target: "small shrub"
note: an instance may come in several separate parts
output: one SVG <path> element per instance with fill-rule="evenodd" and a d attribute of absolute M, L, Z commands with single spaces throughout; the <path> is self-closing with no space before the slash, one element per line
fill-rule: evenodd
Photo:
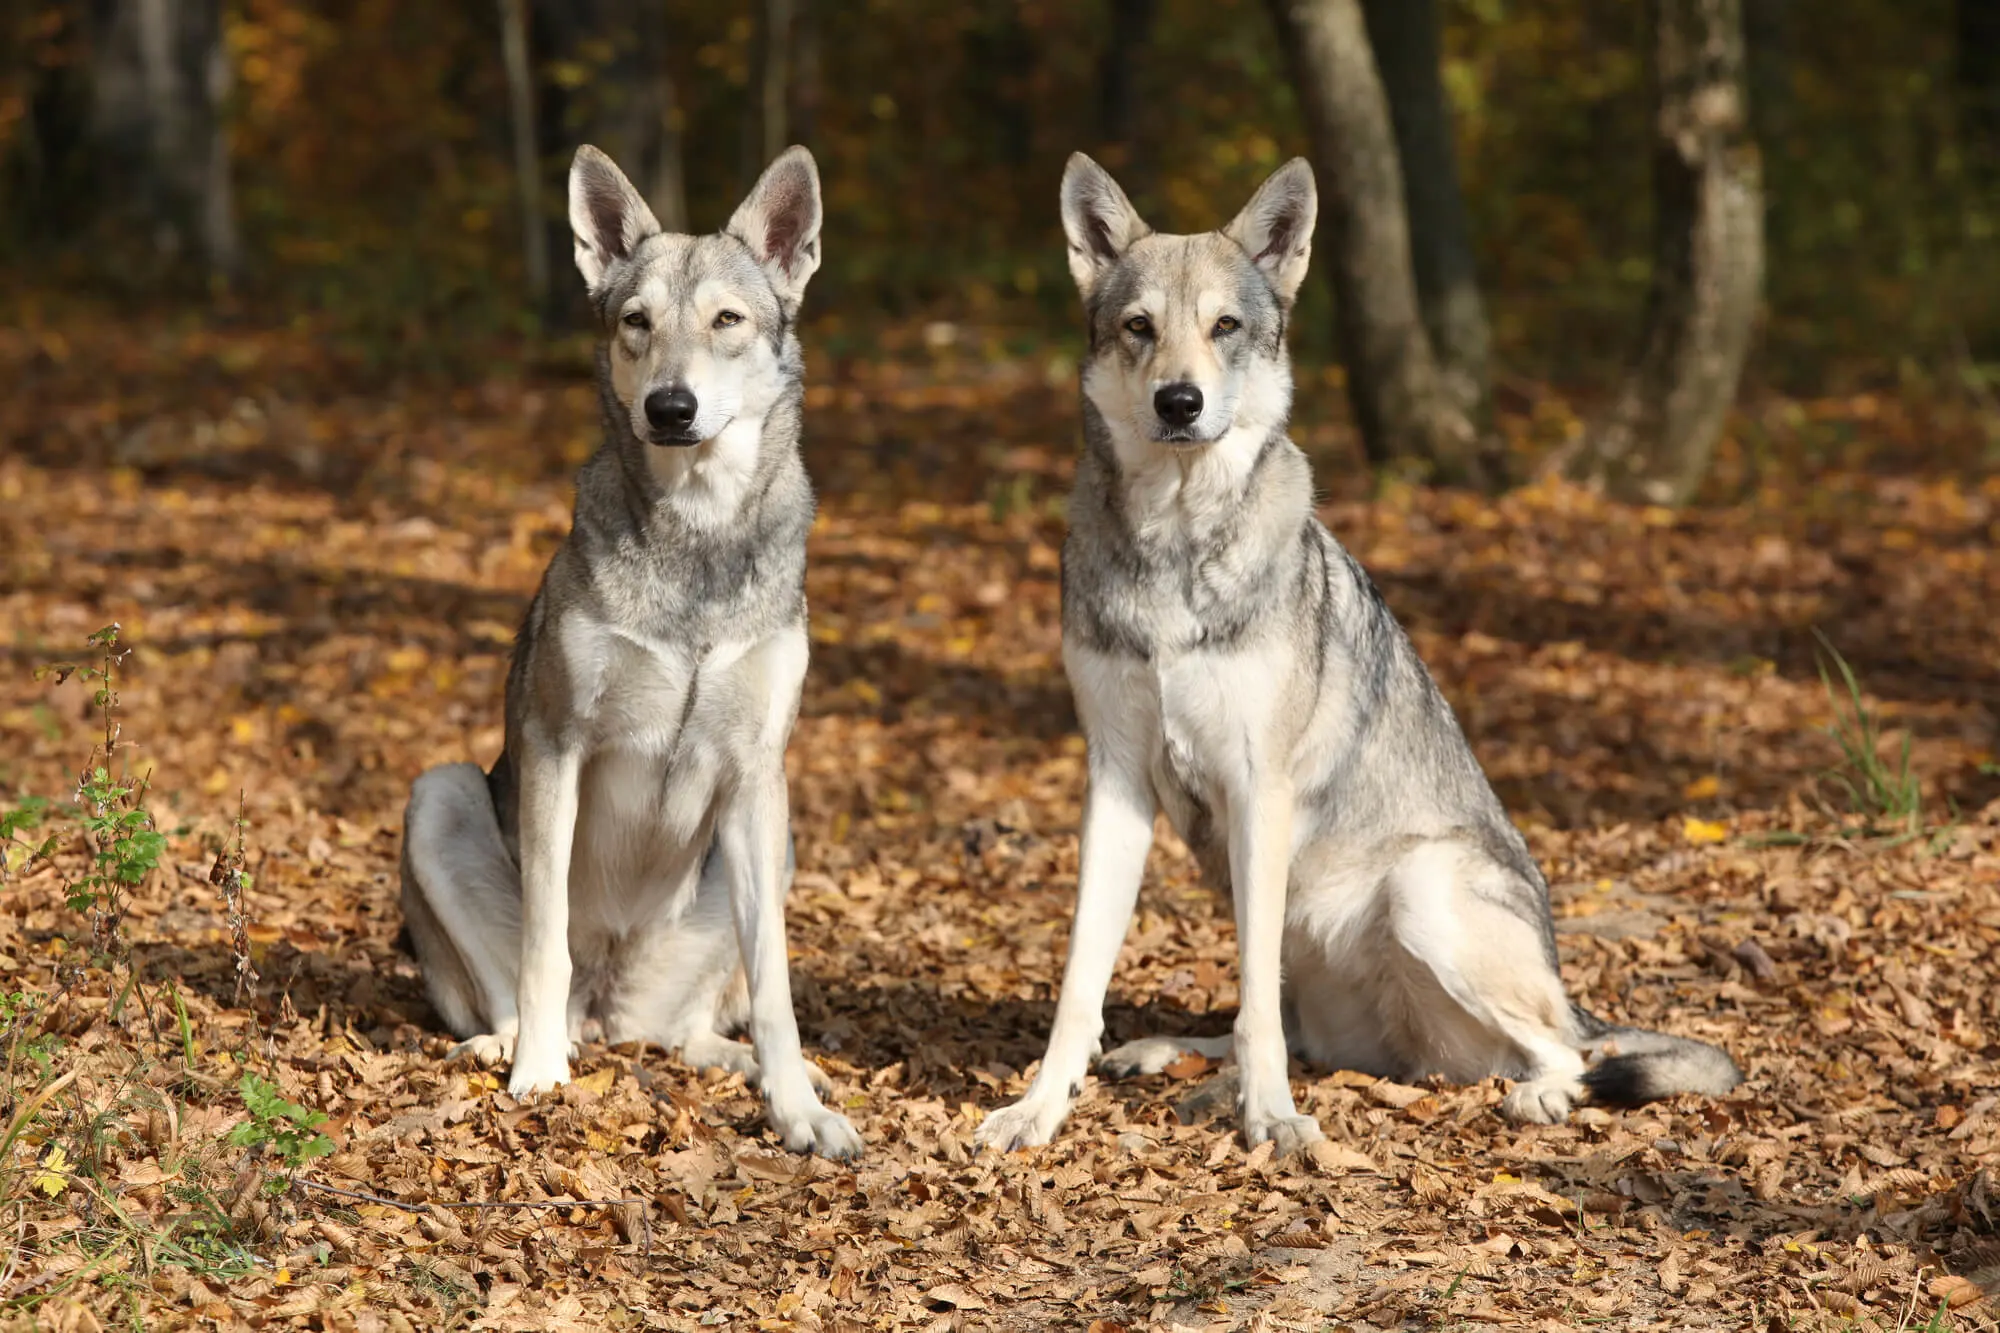
<path fill-rule="evenodd" d="M 167 842 L 143 803 L 150 776 L 135 776 L 116 762 L 122 727 L 118 716 L 117 673 L 128 651 L 118 650 L 119 627 L 115 624 L 95 632 L 87 642 L 102 653 L 96 666 L 62 662 L 38 670 L 38 678 L 53 675 L 58 685 L 74 676 L 95 684 L 92 700 L 101 718 L 103 735 L 76 781 L 74 806 L 60 807 L 43 797 L 25 796 L 12 809 L 0 813 L 0 884 L 50 864 L 65 846 L 80 843 L 87 856 L 81 873 L 70 873 L 62 883 L 68 907 L 87 917 L 91 926 L 90 962 L 110 967 L 123 956 L 122 926 L 127 896 L 156 869 Z"/>
<path fill-rule="evenodd" d="M 325 1114 L 286 1099 L 275 1084 L 251 1072 L 243 1073 L 240 1088 L 250 1119 L 233 1129 L 224 1141 L 233 1147 L 267 1147 L 289 1171 L 295 1171 L 309 1161 L 332 1153 L 333 1141 L 316 1130 L 329 1119 Z"/>

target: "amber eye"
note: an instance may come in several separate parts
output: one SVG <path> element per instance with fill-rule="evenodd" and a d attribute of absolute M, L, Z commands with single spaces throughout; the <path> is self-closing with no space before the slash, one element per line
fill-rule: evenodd
<path fill-rule="evenodd" d="M 723 310 L 717 314 L 713 322 L 713 328 L 726 328 L 735 326 L 743 322 L 743 316 L 732 310 Z"/>
<path fill-rule="evenodd" d="M 1214 325 L 1214 333 L 1218 336 L 1226 335 L 1235 332 L 1241 328 L 1241 323 L 1236 317 L 1226 315 L 1219 318 Z"/>
<path fill-rule="evenodd" d="M 644 312 L 639 310 L 633 310 L 625 313 L 622 322 L 628 327 L 642 330 L 649 328 L 649 321 Z"/>
<path fill-rule="evenodd" d="M 1144 315 L 1135 315 L 1124 322 L 1124 328 L 1135 336 L 1144 337 L 1150 336 L 1152 332 L 1152 326 L 1150 320 Z"/>

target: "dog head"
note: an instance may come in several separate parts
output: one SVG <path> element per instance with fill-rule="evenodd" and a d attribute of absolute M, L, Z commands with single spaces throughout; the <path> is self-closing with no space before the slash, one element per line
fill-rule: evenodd
<path fill-rule="evenodd" d="M 637 438 L 658 446 L 692 446 L 712 440 L 737 419 L 757 419 L 770 409 L 786 378 L 780 371 L 806 284 L 820 263 L 821 200 L 816 164 L 804 147 L 789 148 L 771 163 L 721 233 L 703 236 L 665 235 L 644 199 L 607 155 L 588 145 L 579 148 L 570 171 L 568 198 L 576 260 L 606 333 L 611 384 Z"/>
<path fill-rule="evenodd" d="M 1164 447 L 1193 449 L 1214 443 L 1238 426 L 1261 428 L 1279 423 L 1289 409 L 1289 379 L 1283 340 L 1286 318 L 1308 265 L 1317 207 L 1315 180 L 1306 161 L 1296 158 L 1271 175 L 1227 228 L 1193 236 L 1156 235 L 1138 215 L 1123 191 L 1099 165 L 1081 153 L 1071 157 L 1061 186 L 1061 207 L 1070 267 L 1089 314 L 1091 353 L 1084 372 L 1084 390 L 1114 430 Z"/>

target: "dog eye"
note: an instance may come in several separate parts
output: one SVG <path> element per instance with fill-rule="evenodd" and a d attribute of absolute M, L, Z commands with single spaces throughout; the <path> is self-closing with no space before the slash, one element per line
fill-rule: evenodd
<path fill-rule="evenodd" d="M 625 312 L 622 321 L 627 327 L 643 330 L 649 328 L 649 321 L 644 312 L 639 310 Z"/>
<path fill-rule="evenodd" d="M 1124 328 L 1136 336 L 1145 337 L 1150 335 L 1152 331 L 1152 326 L 1150 321 L 1145 315 L 1136 315 L 1124 321 Z"/>
<path fill-rule="evenodd" d="M 1236 332 L 1241 326 L 1240 321 L 1234 317 L 1226 315 L 1218 318 L 1214 326 L 1214 333 L 1218 336 L 1225 335 Z"/>
<path fill-rule="evenodd" d="M 717 314 L 713 322 L 713 328 L 726 328 L 735 326 L 743 322 L 743 316 L 737 312 L 730 310 L 723 310 Z"/>

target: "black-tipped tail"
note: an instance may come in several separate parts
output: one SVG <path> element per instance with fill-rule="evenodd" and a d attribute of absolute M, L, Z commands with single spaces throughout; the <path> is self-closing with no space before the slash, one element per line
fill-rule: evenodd
<path fill-rule="evenodd" d="M 1742 1083 L 1741 1071 L 1724 1051 L 1707 1043 L 1645 1030 L 1612 1028 L 1606 1031 L 1601 1044 L 1613 1051 L 1588 1068 L 1581 1079 L 1593 1103 L 1605 1106 L 1632 1107 L 1682 1093 L 1721 1097 Z"/>

